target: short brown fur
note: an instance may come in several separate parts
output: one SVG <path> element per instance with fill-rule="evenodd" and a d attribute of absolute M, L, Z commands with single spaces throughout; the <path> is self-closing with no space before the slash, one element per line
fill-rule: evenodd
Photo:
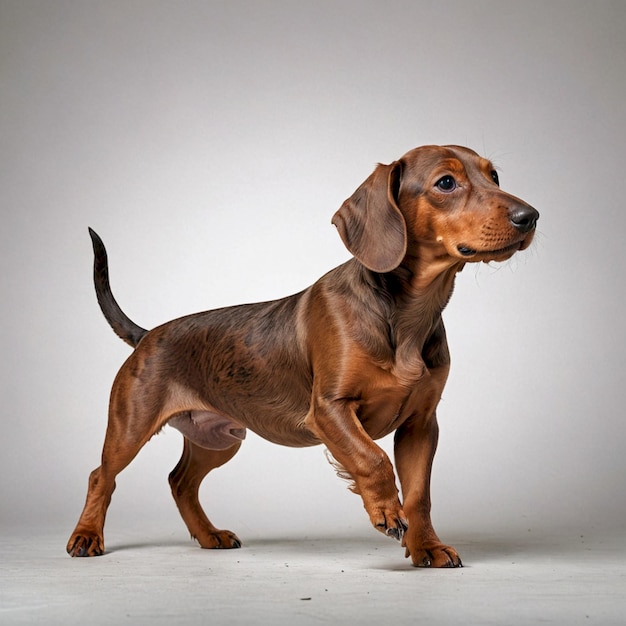
<path fill-rule="evenodd" d="M 147 332 L 128 319 L 116 303 L 109 288 L 106 250 L 93 230 L 96 290 L 103 312 L 117 334 L 136 348 L 119 371 L 113 386 L 101 465 L 91 473 L 85 508 L 66 548 L 71 556 L 94 556 L 104 552 L 103 526 L 116 478 L 150 438 L 168 423 L 184 433 L 183 455 L 169 477 L 173 496 L 191 535 L 205 548 L 233 548 L 242 545 L 233 533 L 215 528 L 203 512 L 197 494 L 205 474 L 227 462 L 238 451 L 247 428 L 275 443 L 296 447 L 325 444 L 342 476 L 349 476 L 375 528 L 401 541 L 415 566 L 458 567 L 462 562 L 455 549 L 440 542 L 430 520 L 430 474 L 438 437 L 436 410 L 449 371 L 449 354 L 441 314 L 451 295 L 456 274 L 468 262 L 505 260 L 531 244 L 539 213 L 524 202 L 500 190 L 493 165 L 469 149 L 456 146 L 426 146 L 412 150 L 390 165 L 380 165 L 334 215 L 333 221 L 353 258 L 325 275 L 305 291 L 277 301 L 230 307 L 179 318 Z M 391 461 L 374 440 L 395 431 L 395 463 L 404 501 L 400 502 Z"/>

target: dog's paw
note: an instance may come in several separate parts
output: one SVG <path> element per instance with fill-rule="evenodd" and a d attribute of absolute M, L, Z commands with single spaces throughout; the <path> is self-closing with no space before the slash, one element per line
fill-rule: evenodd
<path fill-rule="evenodd" d="M 99 556 L 104 553 L 104 542 L 102 536 L 94 533 L 84 531 L 75 533 L 70 539 L 66 549 L 69 555 L 73 557 L 86 557 Z"/>
<path fill-rule="evenodd" d="M 373 524 L 376 529 L 386 535 L 401 542 L 408 527 L 408 523 L 404 514 L 401 509 L 395 512 L 391 510 L 385 510 L 379 509 L 371 519 Z"/>
<path fill-rule="evenodd" d="M 406 548 L 406 557 L 411 556 L 412 564 L 416 567 L 453 568 L 463 567 L 463 565 L 460 557 L 454 548 L 440 543 L 422 546 L 418 548 Z"/>
<path fill-rule="evenodd" d="M 209 549 L 232 549 L 241 548 L 242 544 L 241 540 L 233 533 L 227 530 L 216 530 L 211 532 L 203 533 L 202 537 L 195 537 L 202 548 Z"/>

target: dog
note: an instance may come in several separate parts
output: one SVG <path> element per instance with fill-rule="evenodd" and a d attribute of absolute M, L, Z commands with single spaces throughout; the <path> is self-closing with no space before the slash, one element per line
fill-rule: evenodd
<path fill-rule="evenodd" d="M 94 282 L 101 310 L 116 334 L 134 349 L 113 382 L 101 465 L 90 474 L 85 507 L 66 547 L 71 556 L 96 556 L 104 553 L 103 527 L 117 476 L 133 459 L 145 443 L 167 423 L 184 434 L 183 455 L 169 476 L 172 494 L 190 534 L 204 548 L 240 548 L 241 542 L 233 532 L 217 529 L 204 513 L 198 498 L 199 485 L 207 473 L 229 461 L 239 449 L 248 429 L 276 444 L 298 447 L 324 444 L 340 476 L 350 479 L 352 491 L 360 496 L 374 528 L 400 541 L 413 565 L 420 567 L 461 567 L 462 561 L 455 549 L 441 542 L 431 524 L 430 473 L 438 439 L 436 411 L 448 374 L 450 362 L 442 313 L 452 293 L 456 275 L 467 263 L 503 261 L 531 245 L 539 214 L 532 206 L 500 189 L 497 171 L 490 161 L 461 146 L 424 146 L 412 150 L 389 165 L 380 164 L 335 213 L 332 221 L 352 258 L 331 271 L 300 293 L 274 301 L 222 308 L 179 318 L 147 331 L 128 319 L 114 299 L 109 283 L 107 253 L 99 236 L 90 229 L 94 252 Z M 403 499 L 401 503 L 390 458 L 374 441 L 393 432 L 396 469 Z"/>

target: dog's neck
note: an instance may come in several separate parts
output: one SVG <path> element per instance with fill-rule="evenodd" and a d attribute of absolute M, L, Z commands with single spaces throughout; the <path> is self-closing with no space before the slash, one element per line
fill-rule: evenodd
<path fill-rule="evenodd" d="M 353 267 L 360 274 L 362 283 L 379 292 L 383 297 L 382 301 L 393 302 L 394 320 L 390 320 L 394 326 L 404 326 L 407 333 L 420 335 L 425 341 L 440 321 L 442 312 L 451 297 L 456 274 L 463 268 L 464 263 L 446 256 L 436 257 L 432 255 L 413 256 L 408 254 L 401 264 L 389 273 L 380 274 L 367 269 L 354 258 L 351 263 L 346 264 L 346 268 Z"/>
<path fill-rule="evenodd" d="M 464 263 L 451 258 L 446 255 L 436 255 L 426 248 L 420 255 L 407 255 L 400 266 L 389 274 L 389 280 L 393 287 L 394 296 L 399 310 L 405 311 L 410 315 L 419 314 L 421 319 L 431 319 L 433 324 L 437 323 L 452 294 L 456 275 L 463 268 Z"/>
<path fill-rule="evenodd" d="M 423 348 L 435 333 L 442 333 L 441 324 L 441 315 L 452 294 L 456 274 L 462 267 L 463 263 L 455 262 L 447 256 L 447 260 L 412 256 L 407 256 L 401 265 L 389 273 L 380 274 L 367 269 L 355 259 L 346 265 L 346 269 L 358 267 L 362 283 L 382 296 L 378 301 L 384 307 L 378 312 L 389 324 L 387 336 L 395 356 L 393 367 L 401 377 L 411 382 L 424 375 Z M 386 353 L 386 348 L 380 345 L 380 354 Z M 383 305 L 384 301 L 390 305 L 388 309 Z M 362 299 L 367 291 L 359 294 Z"/>

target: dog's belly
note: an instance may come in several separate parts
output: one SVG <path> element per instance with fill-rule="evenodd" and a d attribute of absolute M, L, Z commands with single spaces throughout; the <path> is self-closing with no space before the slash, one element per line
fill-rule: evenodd
<path fill-rule="evenodd" d="M 231 399 L 228 408 L 228 413 L 234 417 L 233 422 L 240 423 L 259 436 L 273 443 L 291 447 L 307 447 L 320 444 L 320 440 L 306 427 L 305 421 L 310 405 L 310 396 L 306 397 L 306 401 L 295 403 L 291 397 L 288 402 L 284 397 L 277 395 L 272 398 L 258 397 L 255 403 L 240 403 Z"/>
<path fill-rule="evenodd" d="M 291 447 L 308 447 L 318 445 L 322 442 L 306 427 L 301 427 L 297 425 L 297 421 L 290 420 L 285 422 L 285 425 L 278 428 L 273 428 L 270 422 L 258 423 L 250 427 L 251 430 L 266 440 L 276 444 Z"/>
<path fill-rule="evenodd" d="M 186 437 L 201 447 L 214 450 L 225 449 L 245 439 L 248 428 L 263 438 L 277 444 L 295 447 L 304 447 L 318 444 L 319 440 L 303 425 L 310 405 L 310 391 L 305 388 L 296 394 L 297 380 L 292 380 L 289 394 L 284 393 L 284 384 L 277 388 L 268 379 L 265 385 L 251 387 L 243 381 L 237 386 L 219 386 L 211 390 L 210 386 L 197 389 L 175 383 L 169 384 L 168 397 L 163 413 L 168 416 L 167 423 L 178 430 Z"/>

